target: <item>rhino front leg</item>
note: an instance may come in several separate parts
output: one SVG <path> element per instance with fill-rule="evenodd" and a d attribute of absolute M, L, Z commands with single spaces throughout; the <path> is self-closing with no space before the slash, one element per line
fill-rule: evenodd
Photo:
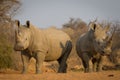
<path fill-rule="evenodd" d="M 94 63 L 93 64 L 93 71 L 96 72 L 97 72 L 98 67 L 98 63 L 96 62 Z"/>
<path fill-rule="evenodd" d="M 30 57 L 26 54 L 22 52 L 21 55 L 21 57 L 23 65 L 23 69 L 21 73 L 23 73 L 21 74 L 27 73 L 28 65 Z"/>
<path fill-rule="evenodd" d="M 93 71 L 96 72 L 98 67 L 98 60 L 95 58 L 92 59 L 93 67 Z"/>
<path fill-rule="evenodd" d="M 35 57 L 36 61 L 36 74 L 38 74 L 42 73 L 42 66 L 45 59 L 45 54 L 41 52 L 38 52 Z"/>
<path fill-rule="evenodd" d="M 96 72 L 102 71 L 102 64 L 101 61 L 100 63 L 98 59 L 97 61 L 93 63 L 93 71 Z"/>
<path fill-rule="evenodd" d="M 98 59 L 98 64 L 97 71 L 102 71 L 103 66 L 103 62 L 104 56 L 101 56 L 99 60 Z"/>
<path fill-rule="evenodd" d="M 83 65 L 85 70 L 84 71 L 85 73 L 90 72 L 89 59 L 90 61 L 89 55 L 88 57 L 87 53 L 83 53 L 81 58 L 82 60 Z"/>

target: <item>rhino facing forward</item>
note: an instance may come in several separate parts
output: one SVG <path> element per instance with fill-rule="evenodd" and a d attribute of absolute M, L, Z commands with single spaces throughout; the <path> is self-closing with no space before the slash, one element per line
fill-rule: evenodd
<path fill-rule="evenodd" d="M 34 57 L 36 60 L 36 73 L 40 73 L 42 72 L 41 69 L 42 65 L 44 61 L 50 61 L 57 60 L 60 66 L 59 67 L 58 72 L 63 73 L 65 73 L 67 68 L 67 66 L 66 61 L 70 53 L 72 48 L 72 44 L 69 36 L 65 33 L 61 31 L 56 29 L 52 29 L 42 30 L 35 27 L 31 24 L 30 25 L 30 21 L 26 21 L 26 25 L 20 25 L 20 23 L 17 19 L 16 21 L 16 25 L 17 23 L 18 28 L 15 32 L 15 44 L 14 49 L 17 51 L 21 51 L 21 55 L 23 66 L 23 68 L 22 73 L 26 73 L 27 72 L 28 64 L 29 61 L 31 57 Z"/>
<path fill-rule="evenodd" d="M 102 56 L 106 54 L 104 53 L 109 54 L 111 51 L 111 37 L 108 36 L 107 32 L 109 31 L 109 27 L 102 28 L 100 24 L 98 24 L 94 21 L 95 22 L 90 22 L 89 24 L 89 28 L 88 32 L 80 36 L 80 37 L 77 41 L 76 46 L 76 50 L 78 55 L 81 59 L 83 64 L 84 70 L 85 68 L 84 72 L 90 72 L 91 70 L 90 71 L 90 66 L 89 62 L 91 61 L 93 65 L 93 67 L 92 65 L 93 71 L 98 71 L 102 70 Z"/>

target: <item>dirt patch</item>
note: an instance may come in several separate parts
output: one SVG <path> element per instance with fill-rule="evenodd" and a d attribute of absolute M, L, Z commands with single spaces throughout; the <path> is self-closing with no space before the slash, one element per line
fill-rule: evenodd
<path fill-rule="evenodd" d="M 71 58 L 71 60 L 68 60 L 68 63 L 72 62 L 70 63 L 72 64 L 68 64 L 69 70 L 68 68 L 67 73 L 57 73 L 58 68 L 59 66 L 57 62 L 55 61 L 51 62 L 47 63 L 49 62 L 44 62 L 43 67 L 43 73 L 41 74 L 35 74 L 35 65 L 36 61 L 33 59 L 32 58 L 29 64 L 29 69 L 27 74 L 21 74 L 21 71 L 17 71 L 9 69 L 4 70 L 0 70 L 0 80 L 120 80 L 120 70 L 110 70 L 99 72 L 84 73 L 83 70 L 83 68 L 80 63 L 79 65 L 73 62 L 74 59 Z M 109 65 L 110 67 L 110 64 Z"/>
<path fill-rule="evenodd" d="M 29 65 L 29 70 L 27 74 L 21 74 L 21 71 L 17 71 L 9 69 L 3 70 L 0 71 L 0 80 L 120 80 L 120 70 L 110 70 L 106 71 L 98 72 L 85 73 L 83 72 L 83 68 L 80 67 L 82 66 L 76 65 L 74 66 L 70 69 L 68 69 L 67 73 L 57 73 L 58 66 L 59 66 L 57 62 L 52 62 L 48 63 L 44 62 L 43 69 L 43 73 L 41 74 L 35 74 L 35 61 L 33 60 L 32 59 Z"/>
<path fill-rule="evenodd" d="M 19 72 L 15 72 L 14 71 L 10 72 L 0 73 L 0 80 L 120 80 L 120 71 L 110 71 L 96 72 L 89 73 L 77 72 L 60 73 L 45 72 L 41 74 L 34 74 L 30 73 L 26 74 L 20 74 Z"/>

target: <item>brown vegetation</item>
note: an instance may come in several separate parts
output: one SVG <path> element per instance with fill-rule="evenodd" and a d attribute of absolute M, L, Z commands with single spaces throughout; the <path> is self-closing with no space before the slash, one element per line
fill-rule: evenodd
<path fill-rule="evenodd" d="M 13 49 L 14 35 L 14 27 L 11 26 L 13 26 L 12 21 L 13 23 L 12 18 L 16 11 L 19 7 L 19 3 L 20 5 L 19 1 L 15 0 L 1 0 L 0 3 L 0 38 L 1 36 L 0 41 L 0 69 L 7 68 L 8 68 L 12 67 L 13 63 L 14 60 L 12 58 L 14 57 L 11 57 L 13 52 L 14 52 Z"/>

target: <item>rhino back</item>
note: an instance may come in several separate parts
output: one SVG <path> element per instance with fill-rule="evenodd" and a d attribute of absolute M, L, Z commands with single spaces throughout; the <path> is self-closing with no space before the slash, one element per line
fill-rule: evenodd
<path fill-rule="evenodd" d="M 49 48 L 48 53 L 46 56 L 46 60 L 53 60 L 54 59 L 55 60 L 59 58 L 62 54 L 62 52 L 65 48 L 65 45 L 68 40 L 70 40 L 70 38 L 67 34 L 60 30 L 52 28 L 51 28 L 44 30 L 44 34 L 45 33 L 47 37 L 48 43 Z"/>
<path fill-rule="evenodd" d="M 43 31 L 33 26 L 32 28 L 31 26 L 31 33 L 32 33 L 31 37 L 31 41 L 29 42 L 31 42 L 29 46 L 30 51 L 34 52 L 39 51 L 44 52 L 42 53 L 46 53 L 48 50 L 48 45 L 46 37 Z"/>

